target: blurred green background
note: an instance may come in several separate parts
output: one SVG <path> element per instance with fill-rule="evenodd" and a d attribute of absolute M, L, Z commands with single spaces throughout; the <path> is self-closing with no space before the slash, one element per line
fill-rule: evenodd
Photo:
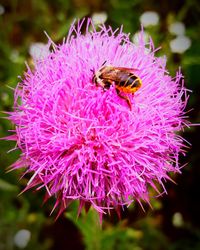
<path fill-rule="evenodd" d="M 0 250 L 26 249 L 31 250 L 60 250 L 71 249 L 80 250 L 84 249 L 93 250 L 166 250 L 200 250 L 200 165 L 199 147 L 200 137 L 199 128 L 194 127 L 185 130 L 184 136 L 192 145 L 186 157 L 180 159 L 181 164 L 188 163 L 181 175 L 173 177 L 178 184 L 166 183 L 168 194 L 152 200 L 152 209 L 145 205 L 146 213 L 142 211 L 139 205 L 135 204 L 123 212 L 120 221 L 115 213 L 105 217 L 101 228 L 98 222 L 98 216 L 92 209 L 87 215 L 83 213 L 78 220 L 76 214 L 77 203 L 70 206 L 66 213 L 56 221 L 54 216 L 49 216 L 53 202 L 52 200 L 43 206 L 43 199 L 44 191 L 36 192 L 30 191 L 18 196 L 27 183 L 26 177 L 19 182 L 20 171 L 6 173 L 6 168 L 18 158 L 19 152 L 6 152 L 15 146 L 12 142 L 0 141 Z M 25 68 L 25 61 L 31 64 L 31 51 L 41 43 L 46 43 L 47 39 L 44 33 L 45 30 L 55 43 L 59 43 L 67 33 L 70 25 L 74 18 L 92 17 L 95 22 L 101 20 L 115 28 L 123 24 L 125 32 L 130 32 L 131 39 L 135 33 L 139 31 L 142 23 L 145 27 L 145 31 L 152 36 L 156 47 L 162 47 L 158 55 L 167 55 L 169 72 L 174 75 L 180 64 L 185 77 L 185 86 L 193 91 L 190 98 L 187 110 L 191 110 L 188 115 L 191 122 L 196 124 L 200 119 L 200 76 L 200 6 L 197 0 L 174 1 L 108 0 L 24 0 L 0 0 L 0 110 L 12 111 L 13 93 L 11 88 L 15 88 L 19 75 L 23 75 Z M 0 137 L 5 136 L 9 134 L 8 130 L 12 129 L 10 122 L 5 119 L 0 120 Z M 148 11 L 153 11 L 150 15 Z"/>

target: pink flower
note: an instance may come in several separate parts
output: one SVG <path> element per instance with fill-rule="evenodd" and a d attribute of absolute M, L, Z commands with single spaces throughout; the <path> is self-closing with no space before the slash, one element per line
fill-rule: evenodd
<path fill-rule="evenodd" d="M 168 173 L 180 171 L 178 160 L 180 152 L 184 154 L 184 139 L 176 133 L 181 131 L 187 123 L 184 119 L 184 110 L 188 98 L 181 73 L 177 72 L 176 77 L 172 78 L 167 71 L 165 58 L 155 58 L 152 40 L 146 45 L 142 34 L 139 40 L 139 45 L 133 44 L 122 30 L 114 30 L 102 26 L 97 31 L 89 19 L 87 23 L 86 34 L 81 34 L 82 23 L 79 23 L 77 28 L 72 24 L 67 37 L 61 45 L 52 44 L 54 49 L 43 58 L 36 60 L 34 71 L 28 69 L 15 91 L 15 98 L 14 111 L 10 115 L 10 119 L 15 125 L 15 134 L 10 139 L 16 140 L 18 147 L 22 152 L 19 160 L 13 165 L 11 169 L 25 168 L 25 173 L 32 173 L 26 189 L 34 187 L 38 190 L 45 187 L 48 197 L 56 196 L 55 208 L 58 207 L 60 213 L 74 200 L 80 200 L 79 213 L 86 204 L 92 205 L 99 212 L 100 216 L 112 209 L 117 209 L 124 205 L 129 205 L 135 200 L 139 202 L 143 200 L 149 203 L 149 186 L 153 187 L 158 192 L 155 184 L 160 183 L 165 192 L 164 182 L 170 178 Z M 133 95 L 128 94 L 132 107 L 131 111 L 124 99 L 117 95 L 114 83 L 107 91 L 91 82 L 94 74 L 101 67 L 104 62 L 115 67 L 134 68 L 142 82 L 142 87 Z"/>

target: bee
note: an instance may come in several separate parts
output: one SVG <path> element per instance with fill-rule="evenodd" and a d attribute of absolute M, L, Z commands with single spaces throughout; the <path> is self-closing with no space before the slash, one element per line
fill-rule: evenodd
<path fill-rule="evenodd" d="M 134 71 L 136 71 L 136 69 L 121 67 L 116 67 L 109 65 L 105 66 L 105 61 L 99 70 L 95 72 L 93 71 L 94 74 L 92 80 L 96 85 L 97 86 L 101 86 L 104 90 L 109 89 L 111 85 L 114 85 L 117 93 L 119 97 L 123 98 L 127 103 L 131 110 L 131 103 L 129 97 L 125 94 L 133 94 L 142 86 L 142 82 L 140 78 L 136 75 L 135 75 Z M 123 93 L 126 95 L 121 94 Z"/>

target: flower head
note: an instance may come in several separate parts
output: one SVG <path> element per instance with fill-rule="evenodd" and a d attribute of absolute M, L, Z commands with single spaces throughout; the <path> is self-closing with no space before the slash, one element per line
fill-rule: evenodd
<path fill-rule="evenodd" d="M 15 135 L 10 138 L 16 140 L 18 146 L 22 153 L 20 159 L 11 167 L 15 169 L 25 167 L 25 173 L 31 173 L 32 176 L 27 185 L 27 189 L 31 187 L 45 188 L 48 196 L 56 196 L 56 205 L 61 213 L 72 200 L 80 200 L 80 209 L 87 204 L 92 205 L 101 215 L 111 209 L 130 204 L 135 200 L 144 200 L 149 202 L 149 187 L 151 186 L 159 192 L 156 187 L 157 182 L 164 188 L 163 182 L 169 178 L 169 172 L 180 172 L 178 162 L 179 154 L 184 152 L 183 138 L 175 132 L 181 131 L 185 124 L 183 118 L 187 97 L 180 71 L 173 79 L 167 72 L 165 59 L 155 58 L 152 40 L 146 45 L 141 34 L 138 45 L 133 44 L 129 39 L 128 35 L 124 34 L 121 29 L 113 31 L 110 27 L 101 26 L 97 31 L 92 23 L 88 21 L 85 35 L 80 32 L 82 23 L 76 27 L 72 25 L 66 38 L 62 44 L 58 45 L 53 44 L 53 50 L 44 57 L 35 61 L 35 66 L 32 72 L 29 67 L 26 73 L 16 89 L 14 111 L 10 115 L 10 119 L 15 125 Z M 128 106 L 126 100 L 117 94 L 114 82 L 109 89 L 105 90 L 100 86 L 96 86 L 92 80 L 95 72 L 100 69 L 104 62 L 115 67 L 133 68 L 142 82 L 142 86 L 134 95 L 128 94 L 132 108 Z"/>

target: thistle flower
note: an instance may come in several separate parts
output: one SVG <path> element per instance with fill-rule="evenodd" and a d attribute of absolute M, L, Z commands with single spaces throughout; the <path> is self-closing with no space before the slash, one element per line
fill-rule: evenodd
<path fill-rule="evenodd" d="M 15 125 L 15 134 L 8 139 L 15 140 L 22 153 L 20 159 L 12 165 L 11 169 L 25 168 L 25 173 L 32 173 L 26 189 L 34 187 L 38 190 L 45 187 L 48 197 L 57 197 L 53 210 L 57 207 L 60 213 L 74 200 L 80 200 L 79 212 L 88 204 L 93 206 L 101 216 L 113 209 L 117 209 L 125 205 L 129 205 L 134 201 L 144 201 L 149 202 L 149 186 L 153 187 L 158 193 L 157 182 L 161 185 L 165 192 L 164 182 L 170 178 L 169 173 L 181 172 L 178 160 L 180 153 L 184 154 L 184 139 L 176 133 L 183 129 L 187 123 L 184 119 L 184 110 L 188 99 L 180 70 L 173 79 L 166 70 L 166 59 L 155 57 L 155 49 L 152 41 L 145 45 L 142 33 L 137 45 L 130 41 L 128 35 L 124 34 L 122 29 L 113 30 L 102 25 L 96 30 L 93 24 L 89 19 L 85 35 L 80 32 L 83 23 L 79 22 L 77 28 L 72 24 L 67 37 L 61 45 L 55 45 L 50 39 L 48 45 L 52 44 L 54 50 L 45 56 L 35 61 L 34 71 L 28 67 L 24 77 L 18 85 L 15 92 L 14 110 L 10 115 L 10 119 Z M 114 83 L 107 91 L 91 82 L 94 74 L 105 62 L 116 67 L 124 67 L 136 69 L 143 86 L 133 95 L 128 95 L 133 109 L 128 108 L 127 102 L 117 94 Z"/>

